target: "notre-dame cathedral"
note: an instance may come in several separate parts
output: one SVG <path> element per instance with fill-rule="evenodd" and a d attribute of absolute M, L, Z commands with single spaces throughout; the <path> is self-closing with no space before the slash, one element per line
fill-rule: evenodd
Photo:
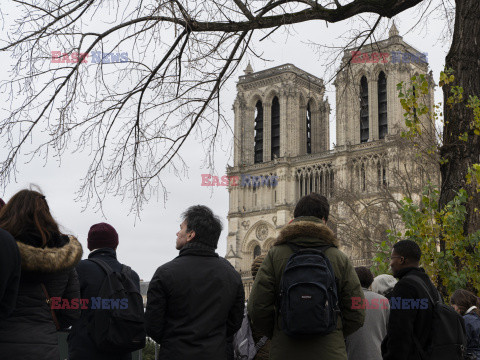
<path fill-rule="evenodd" d="M 398 98 L 397 84 L 401 82 L 410 83 L 412 75 L 428 73 L 428 63 L 425 57 L 419 56 L 420 52 L 404 41 L 393 24 L 387 39 L 356 49 L 345 50 L 341 66 L 334 83 L 336 90 L 336 141 L 330 150 L 329 126 L 330 104 L 324 96 L 325 88 L 323 80 L 290 64 L 283 65 L 257 72 L 249 65 L 237 83 L 237 95 L 234 105 L 234 166 L 227 169 L 229 176 L 274 176 L 278 181 L 275 186 L 253 182 L 229 187 L 229 201 L 227 251 L 226 257 L 243 276 L 247 298 L 251 285 L 250 266 L 255 257 L 268 251 L 282 227 L 292 219 L 295 205 L 299 198 L 311 192 L 316 192 L 325 195 L 331 204 L 331 213 L 328 225 L 336 232 L 341 244 L 341 249 L 350 256 L 355 266 L 368 264 L 374 249 L 372 244 L 386 236 L 385 230 L 396 227 L 395 204 L 409 192 L 419 193 L 426 176 L 434 182 L 438 180 L 438 169 L 426 169 L 423 161 L 416 161 L 412 147 L 399 140 L 405 128 L 404 111 Z M 424 134 L 434 138 L 434 120 L 428 116 L 422 119 Z M 430 108 L 433 104 L 433 89 L 435 85 L 431 73 L 427 75 L 429 93 L 425 101 Z"/>

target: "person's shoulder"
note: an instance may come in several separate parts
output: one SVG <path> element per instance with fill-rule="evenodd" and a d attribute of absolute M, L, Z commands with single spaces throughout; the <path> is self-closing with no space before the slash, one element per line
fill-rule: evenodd
<path fill-rule="evenodd" d="M 466 324 L 467 323 L 476 324 L 477 327 L 480 327 L 480 317 L 478 314 L 471 312 L 467 314 L 466 313 L 463 317 Z"/>
<path fill-rule="evenodd" d="M 138 273 L 131 267 L 127 264 L 123 264 L 123 262 L 121 265 L 129 268 L 130 270 L 130 272 L 131 278 L 137 281 L 139 281 L 140 278 L 139 277 Z"/>
<path fill-rule="evenodd" d="M 336 247 L 332 246 L 330 247 L 324 251 L 325 254 L 328 258 L 332 265 L 336 264 L 336 265 L 341 267 L 342 268 L 352 267 L 353 269 L 353 265 L 351 261 L 347 255 L 342 251 Z"/>
<path fill-rule="evenodd" d="M 236 276 L 240 277 L 240 275 L 231 263 L 226 259 L 222 257 L 219 257 L 219 261 L 223 269 L 231 274 L 233 274 Z"/>
<path fill-rule="evenodd" d="M 388 299 L 384 296 L 373 291 L 369 290 L 364 290 L 364 292 L 365 298 L 370 299 L 376 299 L 388 301 Z"/>
<path fill-rule="evenodd" d="M 8 247 L 10 249 L 18 249 L 16 242 L 14 238 L 9 232 L 5 230 L 0 228 L 0 240 L 2 240 L 3 244 L 2 243 L 2 248 L 4 248 L 4 249 Z"/>

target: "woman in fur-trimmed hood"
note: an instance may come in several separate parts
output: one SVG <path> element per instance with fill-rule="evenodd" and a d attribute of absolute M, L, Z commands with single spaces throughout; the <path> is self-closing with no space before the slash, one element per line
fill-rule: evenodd
<path fill-rule="evenodd" d="M 271 338 L 270 353 L 270 359 L 277 360 L 287 360 L 291 359 L 302 360 L 347 360 L 344 338 L 358 329 L 363 325 L 365 311 L 361 309 L 352 309 L 352 297 L 364 298 L 360 283 L 353 266 L 347 256 L 337 248 L 338 242 L 333 233 L 325 224 L 328 219 L 329 206 L 325 197 L 317 194 L 310 194 L 301 199 L 295 208 L 294 219 L 281 230 L 274 246 L 270 249 L 257 274 L 248 302 L 248 312 L 252 325 L 252 329 L 266 335 Z M 282 321 L 276 305 L 279 299 L 280 282 L 287 262 L 293 251 L 289 244 L 302 248 L 320 247 L 327 245 L 333 245 L 324 251 L 332 266 L 337 282 L 339 304 L 342 316 L 337 318 L 337 329 L 326 335 L 311 335 L 292 338 L 286 335 L 281 328 Z"/>
<path fill-rule="evenodd" d="M 82 247 L 75 237 L 61 234 L 58 225 L 51 215 L 44 195 L 36 191 L 30 190 L 22 190 L 13 196 L 0 213 L 0 228 L 4 229 L 11 233 L 17 242 L 21 257 L 21 272 L 19 290 L 15 309 L 12 315 L 0 323 L 0 357 L 11 360 L 47 360 L 60 359 L 56 330 L 70 327 L 74 319 L 78 318 L 80 314 L 80 309 L 59 309 L 52 312 L 47 302 L 47 297 L 58 297 L 69 300 L 80 297 L 79 285 L 75 267 L 82 257 Z"/>

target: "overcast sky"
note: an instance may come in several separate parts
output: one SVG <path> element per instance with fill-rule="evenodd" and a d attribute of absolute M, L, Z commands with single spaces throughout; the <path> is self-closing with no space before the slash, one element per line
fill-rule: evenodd
<path fill-rule="evenodd" d="M 223 257 L 226 252 L 226 245 L 228 202 L 228 190 L 224 187 L 213 188 L 201 186 L 201 174 L 212 172 L 201 167 L 204 155 L 202 144 L 192 138 L 187 143 L 181 154 L 189 167 L 188 174 L 180 179 L 167 172 L 161 175 L 169 193 L 166 203 L 161 195 L 150 200 L 138 218 L 128 212 L 132 201 L 127 198 L 122 202 L 120 198 L 107 197 L 103 203 L 105 216 L 89 207 L 82 212 L 85 203 L 75 201 L 77 191 L 80 185 L 80 180 L 88 168 L 89 153 L 65 153 L 60 162 L 55 158 L 44 159 L 36 158 L 27 163 L 24 157 L 18 164 L 16 181 L 12 181 L 0 195 L 4 200 L 8 200 L 15 192 L 32 184 L 38 185 L 44 192 L 53 214 L 66 233 L 75 235 L 84 246 L 84 259 L 88 255 L 87 234 L 91 225 L 100 222 L 107 222 L 116 228 L 119 235 L 118 260 L 133 267 L 145 281 L 150 279 L 157 267 L 177 256 L 178 252 L 175 248 L 176 233 L 179 228 L 181 214 L 189 205 L 202 204 L 209 206 L 223 221 L 224 229 L 219 241 L 218 252 Z M 268 63 L 248 55 L 235 77 L 228 81 L 221 94 L 221 98 L 226 117 L 233 126 L 233 113 L 231 109 L 236 93 L 236 82 L 250 59 L 255 72 L 286 63 L 290 63 L 328 81 L 339 64 L 329 65 L 334 50 L 310 45 L 316 43 L 332 47 L 343 45 L 345 40 L 338 38 L 350 28 L 359 28 L 366 17 L 326 26 L 325 22 L 317 21 L 290 27 L 288 35 L 284 30 L 278 30 L 269 38 L 256 45 L 256 51 L 261 50 L 263 58 L 270 60 Z M 438 83 L 438 74 L 443 68 L 445 56 L 451 44 L 439 38 L 444 25 L 444 18 L 431 18 L 429 23 L 407 33 L 419 14 L 418 8 L 414 8 L 396 17 L 395 22 L 404 40 L 417 49 L 428 54 L 428 61 Z M 217 175 L 224 175 L 227 164 L 233 165 L 233 156 L 227 149 L 231 148 L 232 134 L 224 130 L 223 141 L 215 158 Z M 330 143 L 335 142 L 335 87 L 329 82 L 326 91 L 332 110 L 330 116 Z M 0 53 L 0 81 L 10 78 L 6 64 L 12 64 L 13 60 Z M 12 9 L 6 9 L 3 3 L 1 7 L 3 15 L 12 16 Z M 378 41 L 386 38 L 387 34 L 382 30 L 376 33 Z M 0 143 L 0 154 L 3 160 L 5 149 Z M 436 102 L 441 101 L 441 95 L 437 88 Z M 0 114 L 5 117 L 4 103 Z M 266 34 L 258 32 L 257 40 Z M 0 94 L 1 100 L 6 94 Z M 370 17 L 369 23 L 374 24 Z"/>

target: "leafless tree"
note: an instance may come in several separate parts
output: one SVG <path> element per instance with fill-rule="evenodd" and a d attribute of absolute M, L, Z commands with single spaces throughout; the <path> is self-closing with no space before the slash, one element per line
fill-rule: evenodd
<path fill-rule="evenodd" d="M 8 151 L 0 163 L 0 183 L 6 184 L 16 172 L 16 160 L 32 139 L 34 146 L 30 156 L 61 155 L 70 144 L 77 150 L 90 149 L 93 161 L 80 189 L 80 196 L 101 201 L 106 193 L 131 194 L 138 209 L 154 190 L 163 185 L 160 175 L 167 169 L 177 173 L 185 166 L 179 151 L 191 136 L 198 136 L 211 153 L 221 128 L 228 125 L 222 115 L 219 94 L 226 80 L 232 75 L 247 51 L 254 53 L 252 38 L 255 31 L 265 31 L 267 37 L 278 28 L 314 20 L 322 20 L 333 23 L 369 13 L 388 18 L 416 5 L 436 2 L 447 7 L 450 0 L 273 0 L 256 1 L 236 0 L 191 1 L 169 0 L 143 0 L 137 3 L 100 0 L 56 1 L 44 0 L 14 0 L 22 12 L 12 30 L 3 35 L 0 51 L 10 51 L 18 59 L 10 82 L 2 84 L 1 92 L 10 96 L 11 110 L 7 118 L 0 120 L 0 133 Z M 479 93 L 478 71 L 476 51 L 467 48 L 480 31 L 475 22 L 480 12 L 478 0 L 456 0 L 455 29 L 448 65 L 461 74 L 459 84 L 469 93 Z M 98 67 L 90 67 L 76 60 L 92 60 L 93 52 L 112 53 L 122 52 L 126 45 L 140 57 L 124 63 L 105 63 L 112 58 L 107 56 Z M 447 201 L 458 181 L 450 182 L 452 172 L 463 174 L 468 161 L 458 162 L 451 161 L 448 169 L 443 169 L 445 194 Z M 454 113 L 447 113 L 453 139 L 456 132 L 453 124 L 460 122 L 460 131 L 465 131 L 474 115 L 465 113 L 460 120 Z M 443 154 L 447 158 L 457 155 L 457 144 L 450 148 L 451 138 L 444 142 Z M 469 149 L 479 149 L 477 137 L 472 137 Z M 43 132 L 49 136 L 46 142 L 34 141 Z M 57 50 L 68 55 L 52 55 Z M 2 17 L 7 11 L 2 3 Z"/>
<path fill-rule="evenodd" d="M 387 170 L 384 179 L 382 172 L 375 176 L 366 177 L 364 185 L 359 183 L 358 179 L 354 175 L 351 182 L 335 190 L 334 200 L 332 204 L 335 209 L 331 220 L 343 245 L 347 247 L 353 259 L 364 259 L 368 265 L 381 242 L 387 240 L 387 230 L 396 233 L 404 231 L 404 225 L 399 212 L 403 198 L 408 198 L 420 205 L 422 192 L 428 184 L 436 188 L 440 185 L 439 172 L 439 155 L 441 134 L 436 131 L 434 135 L 422 124 L 422 130 L 420 135 L 414 138 L 398 136 L 389 144 L 395 155 L 388 159 L 390 164 L 386 166 Z M 397 129 L 397 134 L 402 133 Z"/>

